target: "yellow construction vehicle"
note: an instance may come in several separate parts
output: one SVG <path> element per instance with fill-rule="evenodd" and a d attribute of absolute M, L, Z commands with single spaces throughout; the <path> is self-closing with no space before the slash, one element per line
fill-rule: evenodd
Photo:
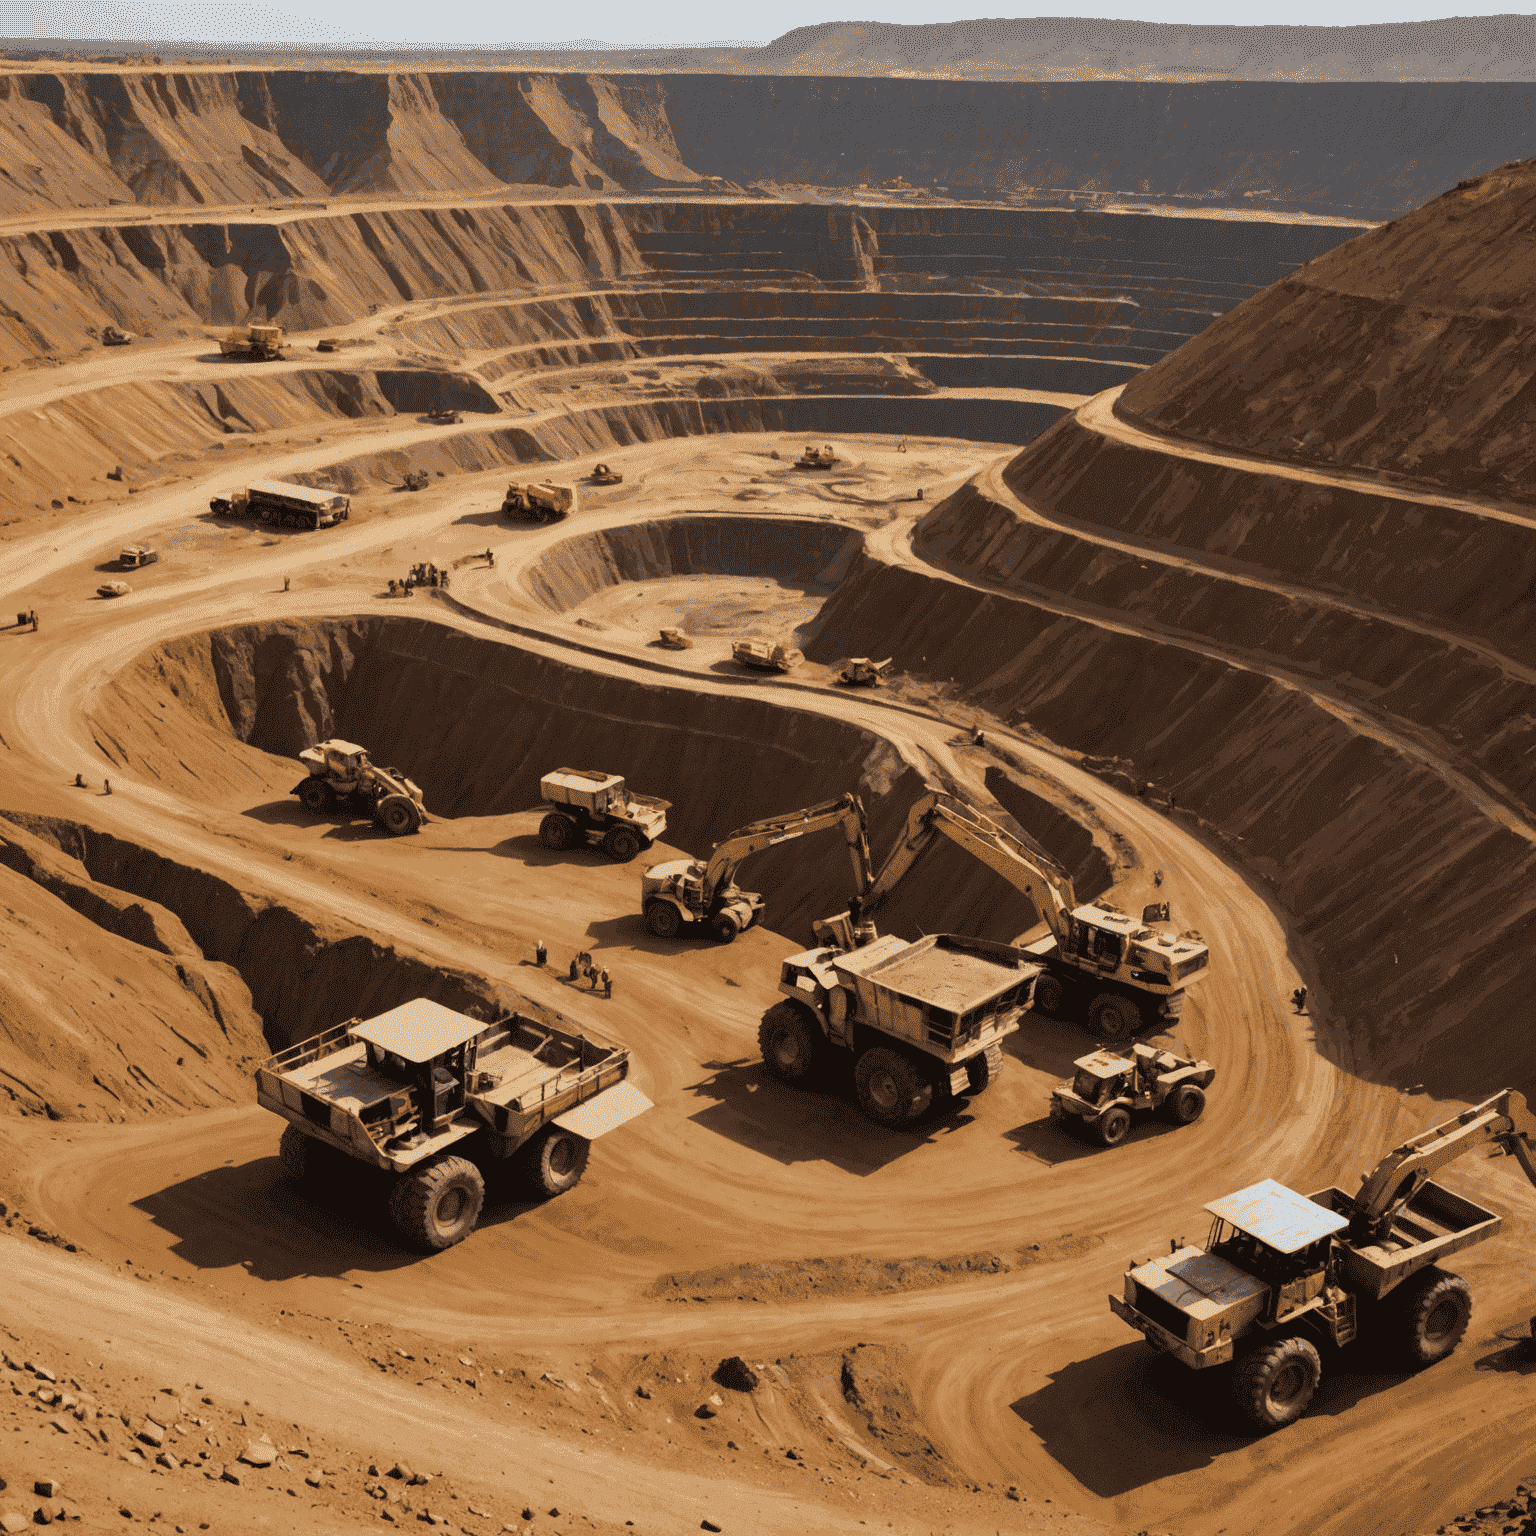
<path fill-rule="evenodd" d="M 739 665 L 751 670 L 768 671 L 784 673 L 792 670 L 803 662 L 804 656 L 799 649 L 752 639 L 739 639 L 732 642 L 732 659 Z"/>
<path fill-rule="evenodd" d="M 422 790 L 396 768 L 379 768 L 371 763 L 365 749 L 354 743 L 332 739 L 299 752 L 309 774 L 290 790 L 312 814 L 329 815 L 344 807 L 365 813 L 391 834 L 400 835 L 415 832 L 426 819 Z"/>
<path fill-rule="evenodd" d="M 1426 1367 L 1452 1354 L 1468 1328 L 1472 1309 L 1471 1290 L 1464 1279 L 1437 1266 L 1439 1260 L 1498 1234 L 1500 1217 L 1432 1181 L 1431 1175 L 1473 1149 L 1494 1144 L 1515 1156 L 1528 1179 L 1536 1186 L 1536 1123 L 1521 1094 L 1508 1089 L 1397 1146 L 1366 1176 L 1354 1197 L 1333 1186 L 1304 1197 L 1270 1178 L 1205 1206 L 1213 1222 L 1204 1248 L 1173 1239 L 1168 1256 L 1129 1267 L 1122 1296 L 1109 1296 L 1110 1309 L 1158 1350 L 1197 1370 L 1235 1361 L 1231 1384 L 1236 1408 L 1253 1427 L 1266 1432 L 1292 1423 L 1304 1413 L 1321 1380 L 1324 1356 L 1364 1335 L 1385 1346 L 1405 1370 Z"/>
<path fill-rule="evenodd" d="M 747 824 L 715 847 L 709 860 L 675 860 L 653 865 L 642 875 L 642 907 L 651 932 L 662 939 L 678 936 L 685 924 L 707 924 L 719 941 L 727 943 L 760 918 L 766 902 L 760 893 L 743 891 L 734 884 L 736 871 L 747 856 L 783 842 L 835 826 L 842 830 L 853 857 L 856 878 L 867 876 L 868 860 L 863 808 L 855 796 L 849 794 L 805 809 Z"/>
<path fill-rule="evenodd" d="M 277 360 L 283 358 L 286 349 L 282 327 L 272 325 L 252 324 L 233 328 L 219 342 L 221 354 L 253 360 Z"/>
<path fill-rule="evenodd" d="M 1081 1019 L 1100 1040 L 1122 1041 L 1156 1023 L 1172 1024 L 1182 1010 L 1185 989 L 1208 974 L 1209 950 L 1196 934 L 1175 935 L 1152 925 L 1167 919 L 1166 905 L 1145 908 L 1139 920 L 1104 901 L 1078 906 L 1069 874 L 1045 853 L 1027 845 L 958 798 L 931 787 L 912 805 L 902 834 L 879 874 L 860 885 L 856 909 L 815 925 L 825 947 L 788 960 L 782 992 L 808 1002 L 826 1027 L 828 1005 L 823 995 L 830 980 L 828 956 L 868 943 L 875 935 L 869 916 L 937 837 L 955 842 L 1029 898 L 1051 931 L 1048 936 L 1023 947 L 1044 968 L 1034 992 L 1035 1009 Z"/>
<path fill-rule="evenodd" d="M 881 661 L 874 661 L 866 657 L 852 657 L 836 678 L 837 683 L 853 686 L 881 686 L 886 672 L 891 666 L 893 658 L 887 658 Z"/>

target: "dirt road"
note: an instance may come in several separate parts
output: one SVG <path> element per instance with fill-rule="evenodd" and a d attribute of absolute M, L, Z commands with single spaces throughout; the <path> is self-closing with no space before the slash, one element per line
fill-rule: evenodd
<path fill-rule="evenodd" d="M 1230 1436 L 1222 1407 L 1155 1363 L 1104 1305 L 1125 1263 L 1176 1235 L 1199 1236 L 1201 1202 L 1268 1174 L 1305 1189 L 1351 1175 L 1406 1130 L 1437 1118 L 1432 1105 L 1357 1081 L 1314 1048 L 1313 1032 L 1327 1030 L 1326 998 L 1262 893 L 1180 821 L 1005 731 L 994 744 L 1088 802 L 1134 846 L 1140 863 L 1121 900 L 1151 899 L 1145 872 L 1160 866 L 1180 918 L 1206 935 L 1217 961 L 1182 1022 L 1180 1039 L 1219 1068 L 1207 1116 L 1188 1131 L 1140 1136 L 1110 1155 L 1064 1142 L 1043 1118 L 1048 1089 L 1088 1041 L 1073 1027 L 1040 1021 L 1013 1039 L 1006 1078 L 954 1122 L 915 1136 L 874 1131 L 837 1098 L 797 1093 L 760 1076 L 754 1032 L 787 942 L 756 930 L 727 950 L 657 945 L 637 922 L 634 872 L 583 859 L 549 864 L 526 852 L 530 815 L 437 824 L 408 841 L 325 840 L 322 827 L 252 820 L 216 792 L 117 778 L 113 796 L 88 802 L 92 823 L 252 889 L 325 907 L 340 921 L 439 962 L 480 972 L 629 1043 L 657 1110 L 602 1144 L 582 1189 L 547 1207 L 510 1209 L 452 1252 L 420 1261 L 350 1224 L 323 1226 L 284 1196 L 273 1157 L 279 1126 L 255 1108 L 135 1126 L 26 1125 L 17 1145 L 35 1209 L 90 1250 L 208 1287 L 198 1305 L 234 1338 L 278 1309 L 387 1324 L 403 1334 L 541 1359 L 617 1363 L 656 1349 L 803 1357 L 870 1341 L 904 1346 L 917 1409 L 948 1463 L 983 1484 L 1013 1484 L 1117 1524 L 1214 1534 L 1233 1519 L 1232 1499 L 1279 1530 L 1393 1532 L 1476 1502 L 1490 1474 L 1487 1454 L 1447 1458 L 1430 1488 L 1407 1477 L 1404 1426 L 1428 1417 L 1465 1424 L 1466 1445 L 1518 1425 L 1529 1392 L 1506 1376 L 1495 1411 L 1481 1363 L 1493 1331 L 1528 1312 L 1517 1254 L 1530 1239 L 1536 1204 L 1500 1164 L 1462 1165 L 1454 1182 L 1509 1215 L 1504 1237 L 1467 1256 L 1480 1307 L 1473 1337 L 1453 1361 L 1416 1380 L 1336 1374 L 1284 1450 Z M 223 571 L 165 583 L 130 608 L 80 602 L 9 647 L 0 728 L 33 804 L 81 814 L 63 788 L 81 763 L 100 763 L 85 717 L 111 671 L 155 642 L 201 627 L 250 619 L 390 611 L 371 572 L 337 573 L 413 536 L 451 531 L 463 489 L 404 515 L 246 554 Z M 523 566 L 572 534 L 652 517 L 661 485 L 683 507 L 730 493 L 677 475 L 697 446 L 666 443 L 610 455 L 626 471 L 625 503 L 556 529 L 499 531 L 497 573 L 459 581 L 434 621 L 647 687 L 658 656 L 583 629 L 516 596 Z M 779 1265 L 851 1253 L 891 1259 L 985 1251 L 1015 1255 L 1005 1273 L 911 1292 L 685 1306 L 646 1295 L 658 1275 L 738 1264 Z M 788 680 L 757 683 L 754 695 L 805 715 L 853 720 L 982 795 L 988 758 L 945 721 L 899 700 Z M 327 1379 L 299 1409 L 374 1427 L 405 1409 L 365 1377 L 334 1376 L 296 1340 L 277 1375 Z M 609 1004 L 518 964 L 543 937 L 557 963 L 596 934 L 621 985 Z M 107 1308 L 125 1340 L 162 1333 L 177 1315 L 82 1269 L 71 1293 Z M 843 1529 L 833 1493 L 816 1504 L 735 1504 L 762 1528 Z M 665 659 L 667 684 L 708 696 L 726 684 L 689 654 Z M 29 1269 L 14 1304 L 44 1327 L 57 1275 Z M 645 1472 L 658 1504 L 695 1491 L 684 1464 Z M 882 558 L 912 560 L 908 523 L 894 518 L 872 537 Z M 329 582 L 273 596 L 278 575 L 312 566 Z M 48 558 L 58 572 L 103 538 L 100 527 Z M 1301 979 L 1315 987 L 1312 1017 L 1291 1014 L 1285 1000 Z M 589 1493 L 604 1508 L 628 1463 L 620 1457 Z M 886 1518 L 926 1530 L 925 1519 L 886 1493 Z M 838 516 L 834 503 L 808 490 L 799 515 Z M 1356 1498 L 1363 1467 L 1382 1487 L 1368 1510 Z M 255 1351 L 229 1346 L 229 1371 L 247 1370 Z M 547 1437 L 509 1450 L 548 1459 Z"/>

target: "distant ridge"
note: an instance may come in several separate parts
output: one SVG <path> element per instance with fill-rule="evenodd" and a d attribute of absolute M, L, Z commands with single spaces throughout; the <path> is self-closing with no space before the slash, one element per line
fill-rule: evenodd
<path fill-rule="evenodd" d="M 1536 16 L 1507 14 L 1353 26 L 1205 26 L 1067 17 L 967 20 L 926 25 L 834 21 L 795 29 L 760 47 L 711 44 L 694 48 L 635 48 L 601 43 L 553 48 L 466 46 L 437 49 L 403 46 L 352 47 L 46 39 L 0 40 L 0 54 L 13 60 L 77 58 L 151 66 L 157 54 L 165 61 L 226 59 L 249 68 L 297 61 L 384 66 L 462 63 L 538 70 L 814 76 L 901 77 L 1006 81 L 1132 80 L 1177 82 L 1205 80 L 1327 82 L 1453 81 L 1536 82 Z"/>

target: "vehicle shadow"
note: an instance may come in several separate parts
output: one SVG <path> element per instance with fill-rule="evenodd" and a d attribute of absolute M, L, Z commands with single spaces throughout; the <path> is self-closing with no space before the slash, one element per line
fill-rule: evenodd
<path fill-rule="evenodd" d="M 868 1121 L 856 1107 L 850 1063 L 839 1062 L 828 1068 L 813 1087 L 791 1086 L 775 1078 L 758 1058 L 703 1062 L 711 1076 L 685 1088 L 698 1099 L 711 1101 L 689 1117 L 693 1122 L 785 1166 L 824 1161 L 848 1173 L 866 1177 L 923 1144 L 957 1130 L 973 1121 L 965 1100 L 949 1101 L 905 1130 L 891 1130 Z"/>
<path fill-rule="evenodd" d="M 1250 1449 L 1256 1435 L 1233 1431 L 1236 1421 L 1230 1397 L 1230 1369 L 1223 1367 L 1194 1372 L 1137 1340 L 1069 1364 L 1053 1374 L 1047 1386 L 1010 1404 L 1011 1410 L 1033 1430 L 1056 1461 L 1100 1498 L 1114 1498 L 1177 1474 L 1212 1466 L 1221 1456 Z M 1331 1362 L 1307 1415 L 1337 1417 L 1367 1398 L 1402 1383 L 1404 1374 L 1364 1369 L 1338 1369 Z"/>
<path fill-rule="evenodd" d="M 385 1273 L 433 1258 L 405 1247 L 390 1224 L 387 1206 L 391 1177 L 382 1171 L 360 1166 L 349 1171 L 328 1196 L 317 1198 L 286 1177 L 277 1158 L 268 1156 L 242 1165 L 216 1168 L 173 1185 L 133 1203 L 162 1229 L 177 1236 L 171 1251 L 197 1268 L 243 1268 L 252 1278 L 273 1282 L 313 1276 L 339 1277 L 349 1272 Z M 513 1170 L 498 1166 L 487 1171 L 486 1203 L 476 1230 L 507 1224 L 542 1202 L 526 1198 Z"/>
<path fill-rule="evenodd" d="M 490 527 L 497 526 L 505 526 L 505 520 L 498 509 L 485 512 L 473 513 L 466 513 L 452 520 L 452 526 L 469 525 Z"/>
<path fill-rule="evenodd" d="M 240 813 L 244 817 L 256 820 L 266 825 L 283 826 L 310 826 L 316 823 L 317 818 L 300 804 L 297 799 L 269 802 L 247 808 Z"/>
<path fill-rule="evenodd" d="M 536 831 L 513 835 L 495 844 L 489 851 L 498 857 L 517 858 L 529 868 L 543 868 L 562 863 L 575 863 L 588 866 L 606 865 L 613 863 L 598 847 L 587 845 L 571 846 L 561 850 L 546 849 Z"/>
<path fill-rule="evenodd" d="M 1080 1133 L 1072 1126 L 1056 1120 L 1047 1115 L 1005 1132 L 1003 1136 L 1015 1144 L 1016 1150 L 1052 1167 L 1072 1163 L 1087 1157 L 1111 1156 L 1120 1148 L 1108 1148 Z M 1178 1128 L 1169 1123 L 1145 1116 L 1136 1116 L 1122 1147 L 1164 1136 Z"/>
<path fill-rule="evenodd" d="M 676 938 L 660 939 L 651 933 L 644 914 L 637 911 L 612 918 L 596 919 L 588 924 L 586 932 L 596 945 L 608 946 L 620 945 L 645 954 L 674 955 L 687 951 L 724 948 L 704 924 L 685 925 Z M 763 935 L 753 927 L 733 941 L 738 953 L 756 944 Z M 776 974 L 778 962 L 774 960 L 769 974 Z"/>
<path fill-rule="evenodd" d="M 1004 1039 L 1003 1046 L 1005 1053 L 1016 1058 L 1026 1066 L 1048 1074 L 1060 1082 L 1073 1076 L 1076 1059 L 1095 1050 L 1095 1042 L 1080 1025 L 1032 1010 L 1023 1017 L 1020 1028 Z"/>
<path fill-rule="evenodd" d="M 1512 1326 L 1483 1341 L 1486 1345 L 1496 1343 L 1502 1346 L 1478 1358 L 1474 1363 L 1475 1370 L 1517 1374 L 1524 1376 L 1536 1373 L 1536 1343 L 1526 1329 Z"/>

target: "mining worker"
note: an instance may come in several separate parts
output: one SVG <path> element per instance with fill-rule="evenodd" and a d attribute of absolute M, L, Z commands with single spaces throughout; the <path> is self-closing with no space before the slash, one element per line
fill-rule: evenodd
<path fill-rule="evenodd" d="M 600 979 L 604 992 L 605 998 L 611 998 L 612 992 L 612 982 L 610 974 L 606 968 L 601 971 Z"/>
<path fill-rule="evenodd" d="M 1160 868 L 1154 872 L 1154 885 L 1158 887 L 1162 885 L 1164 877 L 1164 871 Z"/>
<path fill-rule="evenodd" d="M 1308 990 L 1307 986 L 1303 985 L 1293 990 L 1292 996 L 1296 1014 L 1304 1013 Z"/>
<path fill-rule="evenodd" d="M 547 950 L 544 942 L 542 939 L 537 942 L 535 952 L 535 962 L 537 966 L 541 967 L 545 966 L 547 959 Z"/>
<path fill-rule="evenodd" d="M 85 787 L 85 782 L 81 773 L 76 773 L 74 783 L 75 787 Z"/>
<path fill-rule="evenodd" d="M 579 967 L 577 958 L 573 958 L 570 963 L 568 980 L 573 983 L 577 981 L 579 974 Z"/>
<path fill-rule="evenodd" d="M 447 589 L 449 586 L 449 572 L 445 569 L 440 573 L 439 584 L 442 589 Z"/>
<path fill-rule="evenodd" d="M 1168 797 L 1168 811 L 1171 813 L 1175 811 L 1177 807 L 1176 793 L 1170 789 Z"/>
<path fill-rule="evenodd" d="M 283 589 L 285 593 L 290 592 L 290 586 L 291 578 L 285 575 Z"/>
<path fill-rule="evenodd" d="M 104 794 L 108 795 L 112 795 L 112 790 L 109 777 L 108 779 L 104 779 Z"/>
<path fill-rule="evenodd" d="M 985 744 L 985 736 L 979 725 L 972 725 L 971 741 L 973 745 L 982 746 Z"/>
<path fill-rule="evenodd" d="M 32 632 L 37 632 L 38 628 L 38 615 L 35 609 L 30 612 L 30 626 Z"/>

